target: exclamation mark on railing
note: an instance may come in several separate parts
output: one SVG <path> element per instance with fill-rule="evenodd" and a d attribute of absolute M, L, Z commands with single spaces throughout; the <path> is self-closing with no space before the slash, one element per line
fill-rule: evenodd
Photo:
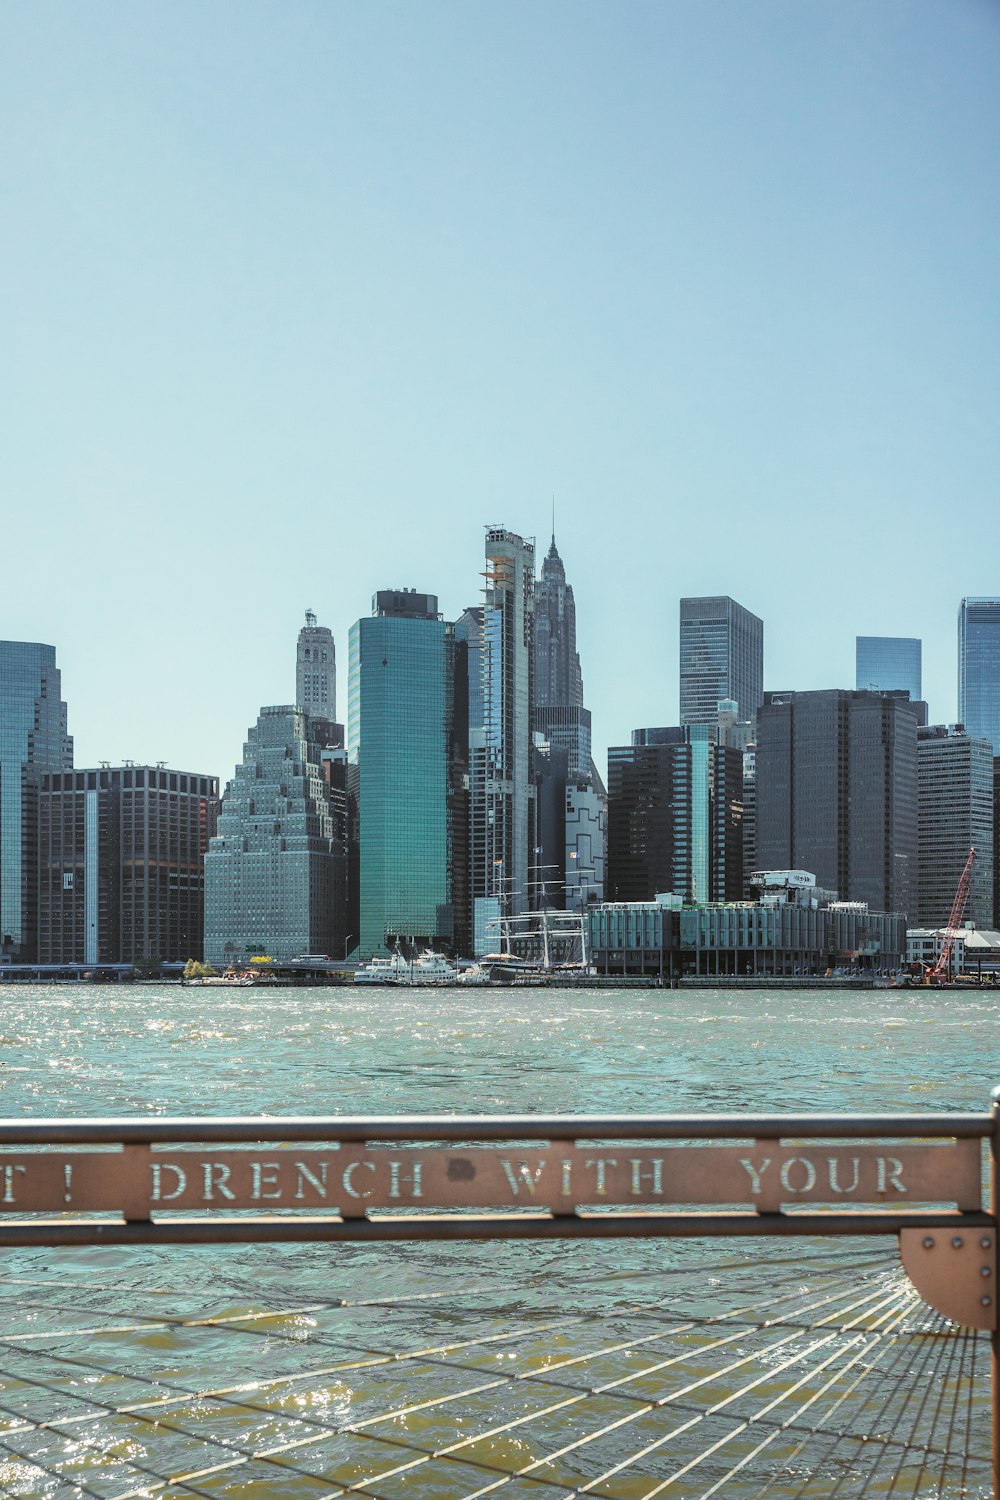
<path fill-rule="evenodd" d="M 72 1201 L 72 1171 L 73 1169 L 71 1164 L 64 1164 L 64 1179 L 65 1185 L 64 1200 L 67 1204 Z"/>

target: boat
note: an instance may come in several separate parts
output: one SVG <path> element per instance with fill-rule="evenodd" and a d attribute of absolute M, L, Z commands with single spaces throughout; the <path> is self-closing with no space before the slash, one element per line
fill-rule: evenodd
<path fill-rule="evenodd" d="M 212 975 L 182 978 L 181 982 L 182 986 L 219 987 L 247 987 L 255 985 L 261 982 L 261 976 L 252 970 L 243 971 L 227 970 L 221 975 Z"/>
<path fill-rule="evenodd" d="M 463 987 L 474 987 L 492 984 L 492 976 L 489 968 L 477 962 L 458 969 L 456 976 L 456 984 Z"/>
<path fill-rule="evenodd" d="M 366 964 L 359 967 L 354 974 L 354 983 L 364 984 L 428 987 L 452 986 L 458 981 L 458 971 L 443 955 L 429 948 L 408 961 L 398 949 L 388 957 L 374 957 Z"/>

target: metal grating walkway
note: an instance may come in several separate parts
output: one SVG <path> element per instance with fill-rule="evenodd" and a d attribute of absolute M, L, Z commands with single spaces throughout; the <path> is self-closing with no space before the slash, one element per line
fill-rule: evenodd
<path fill-rule="evenodd" d="M 123 1292 L 92 1280 L 0 1278 L 0 1494 L 35 1497 L 211 1497 L 220 1500 L 357 1495 L 397 1500 L 600 1496 L 615 1500 L 708 1500 L 708 1496 L 829 1497 L 984 1497 L 990 1494 L 988 1336 L 955 1329 L 917 1298 L 889 1246 L 780 1248 L 761 1261 L 714 1259 L 703 1246 L 686 1263 L 644 1278 L 594 1280 L 571 1309 L 494 1284 L 365 1301 L 287 1299 L 281 1306 L 219 1305 L 205 1289 L 203 1317 L 171 1312 L 191 1305 L 191 1288 Z"/>

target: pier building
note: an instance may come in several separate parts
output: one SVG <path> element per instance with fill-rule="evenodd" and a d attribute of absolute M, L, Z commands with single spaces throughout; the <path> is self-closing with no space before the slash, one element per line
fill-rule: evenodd
<path fill-rule="evenodd" d="M 598 973 L 625 977 L 641 975 L 661 978 L 743 976 L 822 976 L 832 971 L 887 972 L 898 970 L 905 960 L 907 945 L 905 916 L 870 912 L 864 903 L 837 901 L 836 893 L 819 890 L 808 872 L 759 872 L 761 898 L 755 902 L 689 904 L 671 893 L 646 902 L 611 902 L 592 908 L 589 914 L 589 952 Z M 788 876 L 804 878 L 797 886 Z"/>

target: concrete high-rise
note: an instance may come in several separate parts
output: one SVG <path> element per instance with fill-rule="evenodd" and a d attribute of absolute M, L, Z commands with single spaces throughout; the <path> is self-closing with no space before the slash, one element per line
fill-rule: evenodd
<path fill-rule="evenodd" d="M 225 790 L 216 834 L 205 858 L 205 959 L 212 964 L 240 964 L 259 954 L 284 962 L 304 954 L 341 956 L 344 940 L 346 830 L 339 827 L 321 744 L 313 735 L 312 719 L 297 706 L 263 707 L 256 725 L 249 730 L 242 761 Z"/>
<path fill-rule="evenodd" d="M 990 740 L 994 755 L 1000 754 L 1000 597 L 966 597 L 961 602 L 958 620 L 958 718 L 970 736 Z"/>
<path fill-rule="evenodd" d="M 296 656 L 296 704 L 314 718 L 332 723 L 336 721 L 336 659 L 333 635 L 328 627 L 318 625 L 316 615 L 310 610 L 306 610 L 305 623 L 299 632 Z"/>
<path fill-rule="evenodd" d="M 470 746 L 472 887 L 475 911 L 475 943 L 478 952 L 486 951 L 483 944 L 497 945 L 499 919 L 529 909 L 536 819 L 532 726 L 534 659 L 534 543 L 499 526 L 487 529 L 484 601 L 478 617 L 468 610 L 463 618 L 464 630 L 477 617 L 481 633 L 477 651 L 482 685 L 481 700 L 474 703 L 470 693 Z M 474 713 L 481 716 L 481 725 L 475 725 Z"/>
<path fill-rule="evenodd" d="M 918 886 L 917 924 L 934 929 L 946 925 L 970 847 L 977 850 L 965 918 L 986 929 L 993 926 L 993 853 L 994 829 L 992 748 L 987 740 L 974 738 L 958 728 L 939 725 L 918 729 Z"/>
<path fill-rule="evenodd" d="M 0 957 L 28 963 L 37 959 L 37 811 L 38 779 L 44 772 L 70 769 L 73 762 L 73 742 L 67 731 L 67 708 L 61 697 L 61 681 L 54 647 L 34 642 L 0 641 Z"/>
<path fill-rule="evenodd" d="M 409 951 L 430 945 L 467 952 L 471 942 L 467 867 L 466 792 L 468 729 L 466 645 L 439 615 L 437 597 L 408 590 L 377 592 L 372 615 L 356 622 L 350 630 L 348 755 L 352 790 L 357 804 L 359 848 L 359 929 L 356 946 L 363 957 L 400 945 Z"/>
<path fill-rule="evenodd" d="M 757 715 L 756 785 L 756 856 L 759 869 L 803 869 L 813 873 L 820 887 L 837 891 L 842 899 L 867 902 L 872 910 L 915 916 L 917 905 L 917 706 L 904 696 L 843 690 L 768 693 Z"/>
<path fill-rule="evenodd" d="M 219 786 L 216 778 L 154 766 L 126 766 L 44 773 L 40 778 L 38 797 L 38 962 L 43 963 L 131 963 L 153 959 L 168 962 L 202 957 L 204 918 L 204 857 L 217 823 Z"/>
<path fill-rule="evenodd" d="M 751 721 L 763 700 L 763 621 L 727 595 L 680 599 L 680 716 L 682 725 L 716 725 L 718 705 L 722 700 L 733 700 L 737 705 L 737 716 L 740 721 Z"/>

